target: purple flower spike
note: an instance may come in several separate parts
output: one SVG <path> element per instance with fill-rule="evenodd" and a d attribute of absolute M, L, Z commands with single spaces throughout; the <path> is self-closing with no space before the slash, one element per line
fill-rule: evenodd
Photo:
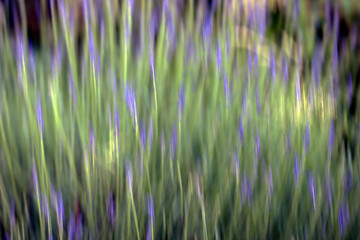
<path fill-rule="evenodd" d="M 296 151 L 295 150 L 294 157 L 294 176 L 296 188 L 298 186 L 299 182 L 300 174 L 299 167 L 298 156 Z"/>
<path fill-rule="evenodd" d="M 13 232 L 15 225 L 15 207 L 14 200 L 11 200 L 10 207 L 10 227 Z"/>
<path fill-rule="evenodd" d="M 248 49 L 247 58 L 248 73 L 251 77 L 252 73 L 252 65 L 253 61 L 252 63 L 252 57 L 250 49 L 249 51 Z"/>
<path fill-rule="evenodd" d="M 181 117 L 182 116 L 185 104 L 185 96 L 184 85 L 182 82 L 181 88 L 178 95 L 178 115 L 180 119 Z"/>
<path fill-rule="evenodd" d="M 81 212 L 78 216 L 78 218 L 76 220 L 76 238 L 78 239 L 82 239 L 83 233 L 83 223 L 82 216 Z"/>
<path fill-rule="evenodd" d="M 260 115 L 261 113 L 261 105 L 260 98 L 259 89 L 257 85 L 256 90 L 256 104 L 257 114 Z"/>
<path fill-rule="evenodd" d="M 316 90 L 319 87 L 320 83 L 320 73 L 319 60 L 320 62 L 319 55 L 319 48 L 321 48 L 317 45 L 316 45 L 313 58 L 312 67 L 312 72 L 313 80 L 315 84 Z"/>
<path fill-rule="evenodd" d="M 151 148 L 153 139 L 153 129 L 152 118 L 150 117 L 148 125 L 148 140 L 149 148 Z"/>
<path fill-rule="evenodd" d="M 95 135 L 93 126 L 91 122 L 90 121 L 89 134 L 89 149 L 90 147 L 92 154 L 95 150 Z"/>
<path fill-rule="evenodd" d="M 250 204 L 252 200 L 253 196 L 252 189 L 252 185 L 251 180 L 249 175 L 247 181 L 248 197 L 248 204 Z"/>
<path fill-rule="evenodd" d="M 169 146 L 170 144 L 170 156 L 172 160 L 175 160 L 177 144 L 178 140 L 177 135 L 177 130 L 176 125 L 174 125 L 171 136 Z"/>
<path fill-rule="evenodd" d="M 146 232 L 146 240 L 152 240 L 151 225 L 150 221 L 147 225 Z"/>
<path fill-rule="evenodd" d="M 353 93 L 353 87 L 352 78 L 351 74 L 349 74 L 347 86 L 347 97 L 348 107 L 350 106 L 351 100 Z"/>
<path fill-rule="evenodd" d="M 127 86 L 124 95 L 125 95 L 125 99 L 127 107 L 131 117 L 133 120 L 135 126 L 137 123 L 137 112 L 136 99 L 135 94 L 131 86 Z"/>
<path fill-rule="evenodd" d="M 88 35 L 89 39 L 89 43 L 87 44 L 89 44 L 88 48 L 89 46 L 90 61 L 92 65 L 91 67 L 95 67 L 96 58 L 95 47 L 94 37 L 92 31 L 91 26 L 89 26 L 89 33 Z"/>
<path fill-rule="evenodd" d="M 272 80 L 272 84 L 275 84 L 276 82 L 276 67 L 275 56 L 273 51 L 271 51 L 270 58 L 270 75 Z"/>
<path fill-rule="evenodd" d="M 118 110 L 116 105 L 114 108 L 114 126 L 116 134 L 119 134 L 119 115 Z"/>
<path fill-rule="evenodd" d="M 143 119 L 142 122 L 140 133 L 140 144 L 143 151 L 145 149 L 146 141 L 146 134 L 145 123 Z"/>
<path fill-rule="evenodd" d="M 43 215 L 44 215 L 46 219 L 49 219 L 49 213 L 50 213 L 49 209 L 48 200 L 46 194 L 43 193 L 41 197 L 41 211 Z"/>
<path fill-rule="evenodd" d="M 224 89 L 224 93 L 225 97 L 226 107 L 229 107 L 230 105 L 230 93 L 228 81 L 227 76 L 228 75 L 224 74 L 223 81 Z"/>
<path fill-rule="evenodd" d="M 304 135 L 304 146 L 305 154 L 307 154 L 310 146 L 310 136 L 309 123 L 307 122 Z"/>
<path fill-rule="evenodd" d="M 326 197 L 327 207 L 330 208 L 331 206 L 331 201 L 332 203 L 331 196 L 331 185 L 330 178 L 331 177 L 327 176 L 326 181 Z"/>
<path fill-rule="evenodd" d="M 148 214 L 151 224 L 153 225 L 155 221 L 154 207 L 153 198 L 151 196 L 147 196 L 147 200 Z"/>
<path fill-rule="evenodd" d="M 72 213 L 70 217 L 68 225 L 68 229 L 67 234 L 68 232 L 68 238 L 72 240 L 73 239 L 75 239 L 76 224 L 75 221 L 75 215 Z"/>
<path fill-rule="evenodd" d="M 239 120 L 238 133 L 239 143 L 241 147 L 243 145 L 244 133 L 243 119 L 241 116 Z"/>
<path fill-rule="evenodd" d="M 129 190 L 132 189 L 132 180 L 133 182 L 132 175 L 132 170 L 130 165 L 127 161 L 126 164 L 126 172 L 127 182 Z"/>
<path fill-rule="evenodd" d="M 316 210 L 316 197 L 315 186 L 314 179 L 311 173 L 309 171 L 308 176 L 308 187 L 310 195 L 311 200 L 313 204 L 314 210 Z"/>
<path fill-rule="evenodd" d="M 115 203 L 113 194 L 112 191 L 109 195 L 108 202 L 107 212 L 107 216 L 108 220 L 113 228 L 115 227 L 116 216 Z"/>
<path fill-rule="evenodd" d="M 219 75 L 220 74 L 222 67 L 222 53 L 221 44 L 222 43 L 218 42 L 217 47 L 216 58 L 216 62 Z"/>
<path fill-rule="evenodd" d="M 350 218 L 349 215 L 349 209 L 348 202 L 346 201 L 344 206 L 343 202 L 340 202 L 339 206 L 338 215 L 338 219 L 339 233 L 341 238 L 344 237 L 346 231 L 348 227 Z"/>
<path fill-rule="evenodd" d="M 328 149 L 331 157 L 332 154 L 335 140 L 335 135 L 334 120 L 331 120 L 329 131 L 328 144 Z"/>
<path fill-rule="evenodd" d="M 36 67 L 33 48 L 29 43 L 29 63 L 31 71 L 33 75 L 36 75 Z"/>
<path fill-rule="evenodd" d="M 38 95 L 36 104 L 37 118 L 39 128 L 41 133 L 45 132 L 44 131 L 43 116 L 43 114 L 41 104 L 41 100 L 40 95 Z"/>
<path fill-rule="evenodd" d="M 296 100 L 297 104 L 300 104 L 301 102 L 301 95 L 300 84 L 299 73 L 300 72 L 296 71 L 295 82 L 296 80 L 295 85 L 295 92 Z"/>

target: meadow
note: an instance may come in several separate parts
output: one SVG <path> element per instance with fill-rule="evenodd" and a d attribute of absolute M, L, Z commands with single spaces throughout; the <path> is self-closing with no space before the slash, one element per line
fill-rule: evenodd
<path fill-rule="evenodd" d="M 41 46 L 36 46 L 28 39 L 26 17 L 17 23 L 14 32 L 0 24 L 0 239 L 343 239 L 358 239 L 360 226 L 360 101 L 356 96 L 359 92 L 359 45 L 355 26 L 348 39 L 339 38 L 341 13 L 352 7 L 329 1 L 310 2 L 298 0 L 290 1 L 282 8 L 286 20 L 279 23 L 271 12 L 276 1 L 190 1 L 81 0 L 80 11 L 71 5 L 71 0 L 50 1 L 51 21 L 41 21 Z M 325 13 L 313 11 L 322 4 L 327 7 Z M 24 2 L 19 0 L 23 16 Z"/>

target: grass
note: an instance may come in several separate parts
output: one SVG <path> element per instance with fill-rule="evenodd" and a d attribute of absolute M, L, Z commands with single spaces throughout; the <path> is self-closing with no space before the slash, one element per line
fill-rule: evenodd
<path fill-rule="evenodd" d="M 249 10 L 244 11 L 240 21 L 220 5 L 209 16 L 212 23 L 206 22 L 205 8 L 188 2 L 181 16 L 172 0 L 163 6 L 162 2 L 138 1 L 132 6 L 130 1 L 124 1 L 119 5 L 106 0 L 99 5 L 84 5 L 84 26 L 73 26 L 71 20 L 73 9 L 68 8 L 67 2 L 58 1 L 59 16 L 52 24 L 55 47 L 45 42 L 39 50 L 33 50 L 22 32 L 14 39 L 8 30 L 2 29 L 0 40 L 0 97 L 0 154 L 1 158 L 0 181 L 0 233 L 15 239 L 62 238 L 120 239 L 200 239 L 335 238 L 357 238 L 359 223 L 359 114 L 350 117 L 346 112 L 348 88 L 341 83 L 337 94 L 333 77 L 346 71 L 347 64 L 339 60 L 334 70 L 333 50 L 336 38 L 331 29 L 324 27 L 330 37 L 319 46 L 324 58 L 301 59 L 294 40 L 284 41 L 280 47 L 270 40 L 269 29 L 261 39 L 262 15 L 253 15 L 254 26 L 248 27 Z M 305 24 L 306 16 L 300 14 L 296 31 L 299 36 L 313 36 L 314 28 Z M 313 42 L 304 40 L 297 43 L 300 50 L 314 49 Z M 75 44 L 78 27 L 84 31 L 82 45 Z M 238 24 L 246 27 L 251 34 L 238 34 Z M 353 54 L 349 45 L 345 54 L 350 60 Z M 349 144 L 344 143 L 343 132 L 349 135 Z M 314 77 L 319 67 L 319 86 Z M 98 10 L 104 18 L 96 18 Z M 275 54 L 272 68 L 271 52 Z M 157 29 L 154 19 L 158 15 Z"/>

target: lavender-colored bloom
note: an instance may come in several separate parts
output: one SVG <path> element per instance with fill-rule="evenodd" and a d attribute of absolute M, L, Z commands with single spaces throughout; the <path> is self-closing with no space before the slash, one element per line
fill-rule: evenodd
<path fill-rule="evenodd" d="M 263 41 L 266 29 L 266 6 L 261 6 L 263 7 L 258 8 L 258 20 L 257 18 L 258 24 L 259 39 L 261 44 Z"/>
<path fill-rule="evenodd" d="M 253 196 L 252 189 L 252 185 L 251 180 L 249 175 L 248 177 L 247 182 L 247 186 L 248 194 L 247 192 L 248 200 L 248 204 L 250 204 L 252 200 Z"/>
<path fill-rule="evenodd" d="M 152 225 L 154 224 L 155 220 L 154 207 L 153 198 L 151 196 L 147 196 L 147 201 L 148 213 L 149 219 Z"/>
<path fill-rule="evenodd" d="M 143 151 L 145 149 L 146 141 L 146 132 L 144 119 L 143 121 L 142 119 L 142 123 L 140 131 L 140 144 Z"/>
<path fill-rule="evenodd" d="M 127 3 L 127 4 L 129 11 L 130 16 L 132 16 L 133 11 L 134 7 L 135 3 L 134 5 L 134 0 L 128 0 Z"/>
<path fill-rule="evenodd" d="M 91 67 L 95 67 L 96 58 L 95 45 L 93 33 L 91 27 L 92 26 L 89 26 L 88 41 L 89 41 L 88 44 L 89 53 L 91 65 Z"/>
<path fill-rule="evenodd" d="M 300 72 L 296 71 L 295 82 L 295 92 L 296 100 L 297 104 L 300 104 L 301 102 L 301 95 L 300 84 L 299 73 Z"/>
<path fill-rule="evenodd" d="M 346 201 L 344 206 L 343 202 L 340 202 L 339 206 L 338 215 L 338 221 L 339 231 L 340 237 L 343 237 L 348 227 L 350 218 L 349 217 L 349 209 L 347 201 Z"/>
<path fill-rule="evenodd" d="M 299 167 L 298 156 L 296 151 L 295 150 L 294 157 L 294 176 L 296 188 L 298 186 L 299 182 L 300 174 Z"/>
<path fill-rule="evenodd" d="M 116 105 L 114 108 L 114 126 L 116 134 L 120 133 L 119 132 L 119 115 L 118 110 Z"/>
<path fill-rule="evenodd" d="M 69 220 L 68 224 L 68 228 L 67 235 L 68 233 L 68 238 L 72 240 L 73 239 L 75 238 L 76 225 L 75 220 L 75 215 L 72 213 Z"/>
<path fill-rule="evenodd" d="M 90 147 L 92 154 L 95 150 L 95 137 L 94 128 L 91 122 L 90 121 L 89 134 L 89 149 Z"/>
<path fill-rule="evenodd" d="M 77 101 L 77 97 L 75 85 L 73 75 L 72 73 L 69 73 L 68 79 L 69 83 L 69 89 L 72 100 L 75 105 L 76 105 Z"/>
<path fill-rule="evenodd" d="M 36 106 L 37 116 L 38 126 L 41 133 L 45 132 L 44 131 L 43 116 L 43 114 L 41 104 L 40 94 L 39 96 L 38 94 Z"/>
<path fill-rule="evenodd" d="M 331 156 L 332 154 L 333 148 L 335 141 L 335 135 L 334 120 L 331 120 L 329 131 L 328 144 L 328 149 Z"/>
<path fill-rule="evenodd" d="M 268 171 L 268 177 L 269 191 L 269 195 L 271 196 L 273 192 L 273 179 L 271 166 Z"/>
<path fill-rule="evenodd" d="M 39 189 L 38 180 L 37 170 L 35 162 L 33 162 L 32 165 L 32 175 L 34 187 L 34 189 L 37 195 Z"/>
<path fill-rule="evenodd" d="M 126 86 L 125 94 L 125 99 L 127 107 L 131 117 L 133 119 L 135 126 L 137 123 L 137 112 L 136 99 L 135 94 L 131 86 Z"/>
<path fill-rule="evenodd" d="M 150 221 L 147 225 L 146 232 L 146 240 L 152 240 L 151 225 Z"/>
<path fill-rule="evenodd" d="M 327 176 L 326 181 L 326 200 L 328 208 L 332 207 L 331 206 L 331 201 L 332 203 L 331 196 L 331 185 L 330 178 L 331 177 Z"/>
<path fill-rule="evenodd" d="M 256 88 L 256 104 L 257 114 L 260 115 L 261 113 L 261 105 L 259 91 L 258 85 Z"/>
<path fill-rule="evenodd" d="M 314 53 L 312 65 L 312 74 L 313 80 L 315 84 L 315 87 L 318 88 L 320 84 L 320 67 L 319 49 L 320 48 L 317 44 L 314 51 Z"/>
<path fill-rule="evenodd" d="M 58 3 L 59 10 L 60 14 L 62 20 L 65 21 L 66 19 L 66 9 L 65 5 L 64 0 L 59 0 Z M 54 1 L 52 0 L 53 3 Z M 54 7 L 54 2 L 53 4 Z"/>
<path fill-rule="evenodd" d="M 150 116 L 148 126 L 148 140 L 149 148 L 151 148 L 153 139 L 153 128 L 152 119 Z"/>
<path fill-rule="evenodd" d="M 218 73 L 220 73 L 222 68 L 222 52 L 220 40 L 217 45 L 216 60 L 217 67 L 218 71 Z"/>
<path fill-rule="evenodd" d="M 308 187 L 310 195 L 311 200 L 313 204 L 314 210 L 316 210 L 316 197 L 315 186 L 314 179 L 311 173 L 309 171 L 308 176 Z"/>
<path fill-rule="evenodd" d="M 177 130 L 176 125 L 174 125 L 171 136 L 169 144 L 170 146 L 170 156 L 172 160 L 174 160 L 176 155 L 177 141 L 178 143 Z"/>
<path fill-rule="evenodd" d="M 29 43 L 29 63 L 31 71 L 33 75 L 36 75 L 36 67 L 33 48 Z"/>
<path fill-rule="evenodd" d="M 259 160 L 260 156 L 260 139 L 259 132 L 257 132 L 255 138 L 255 149 L 254 153 L 255 155 L 255 163 Z"/>
<path fill-rule="evenodd" d="M 347 98 L 348 106 L 350 106 L 351 100 L 353 93 L 353 89 L 352 78 L 351 74 L 349 74 L 347 86 Z"/>
<path fill-rule="evenodd" d="M 181 117 L 182 116 L 185 104 L 185 94 L 184 85 L 182 82 L 181 88 L 178 95 L 178 115 L 180 119 Z"/>
<path fill-rule="evenodd" d="M 113 194 L 112 191 L 109 195 L 107 203 L 107 218 L 113 228 L 115 227 L 116 216 L 115 203 Z"/>
<path fill-rule="evenodd" d="M 130 165 L 129 162 L 126 162 L 126 174 L 127 182 L 129 190 L 132 189 L 132 180 L 133 182 L 132 175 L 132 170 Z"/>
<path fill-rule="evenodd" d="M 50 214 L 48 200 L 46 194 L 43 193 L 41 196 L 41 211 L 43 215 L 44 215 L 46 219 L 49 219 L 49 212 Z"/>
<path fill-rule="evenodd" d="M 248 74 L 251 75 L 252 75 L 252 55 L 250 50 L 248 50 L 247 57 L 247 58 Z"/>
<path fill-rule="evenodd" d="M 270 56 L 270 75 L 272 80 L 272 84 L 275 84 L 276 80 L 276 67 L 275 56 L 273 51 L 271 51 Z"/>
<path fill-rule="evenodd" d="M 299 5 L 299 0 L 295 0 L 294 3 L 293 16 L 294 26 L 296 27 L 297 25 L 299 13 L 300 5 L 299 7 L 300 3 Z"/>
<path fill-rule="evenodd" d="M 212 35 L 212 19 L 211 14 L 207 13 L 206 17 L 204 18 L 202 34 L 202 38 L 204 43 L 209 43 Z"/>
<path fill-rule="evenodd" d="M 239 122 L 238 131 L 238 135 L 240 146 L 242 146 L 243 145 L 244 133 L 243 119 L 244 118 L 240 117 Z"/>
<path fill-rule="evenodd" d="M 309 124 L 307 121 L 304 135 L 303 139 L 304 137 L 304 149 L 306 154 L 307 154 L 310 146 L 310 135 Z"/>
<path fill-rule="evenodd" d="M 82 215 L 80 212 L 76 221 L 76 238 L 78 239 L 82 239 L 83 235 L 83 224 Z"/>
<path fill-rule="evenodd" d="M 226 104 L 226 107 L 229 107 L 230 105 L 230 93 L 228 81 L 227 76 L 225 73 L 223 77 L 224 92 Z"/>
<path fill-rule="evenodd" d="M 15 207 L 14 200 L 11 200 L 10 207 L 10 226 L 12 231 L 14 230 L 15 224 Z"/>

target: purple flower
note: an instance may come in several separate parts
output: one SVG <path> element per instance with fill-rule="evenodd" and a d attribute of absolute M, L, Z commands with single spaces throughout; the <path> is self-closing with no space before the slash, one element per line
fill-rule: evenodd
<path fill-rule="evenodd" d="M 299 5 L 299 0 L 295 0 L 294 2 L 293 17 L 293 21 L 295 26 L 297 26 L 298 19 L 300 6 L 299 7 L 300 3 Z"/>
<path fill-rule="evenodd" d="M 251 202 L 252 198 L 252 186 L 250 177 L 245 174 L 247 173 L 244 172 L 242 177 L 241 184 L 241 195 L 242 203 L 244 203 L 247 198 L 248 204 L 248 206 Z"/>
<path fill-rule="evenodd" d="M 83 214 L 79 213 L 78 218 L 76 220 L 76 238 L 78 239 L 82 239 L 83 233 L 83 224 L 82 215 Z"/>
<path fill-rule="evenodd" d="M 295 150 L 294 157 L 294 176 L 296 188 L 298 186 L 299 182 L 300 174 L 299 167 L 298 156 L 296 151 Z"/>
<path fill-rule="evenodd" d="M 238 135 L 240 146 L 242 146 L 243 145 L 244 133 L 243 119 L 244 118 L 240 117 L 239 122 L 238 131 Z"/>
<path fill-rule="evenodd" d="M 332 73 L 334 77 L 337 77 L 338 73 L 338 51 L 337 44 L 334 40 L 333 46 L 332 57 Z"/>
<path fill-rule="evenodd" d="M 115 104 L 114 111 L 114 125 L 115 131 L 118 135 L 119 133 L 119 115 L 118 110 L 116 105 Z"/>
<path fill-rule="evenodd" d="M 272 84 L 275 84 L 276 80 L 276 65 L 275 58 L 273 50 L 272 50 L 270 54 L 270 75 L 272 80 Z"/>
<path fill-rule="evenodd" d="M 66 9 L 65 4 L 63 0 L 59 0 L 58 3 L 59 10 L 60 14 L 62 20 L 65 21 L 66 19 Z M 51 1 L 54 2 L 53 0 Z"/>
<path fill-rule="evenodd" d="M 347 201 L 345 203 L 345 207 L 343 203 L 343 202 L 340 201 L 338 213 L 338 221 L 339 231 L 340 237 L 343 237 L 348 227 L 349 223 L 349 209 Z"/>
<path fill-rule="evenodd" d="M 217 67 L 218 71 L 218 73 L 220 73 L 222 68 L 222 52 L 220 40 L 217 45 L 216 60 Z"/>
<path fill-rule="evenodd" d="M 126 162 L 126 174 L 127 182 L 129 190 L 132 189 L 132 180 L 133 182 L 132 175 L 132 170 L 130 165 L 129 162 Z"/>
<path fill-rule="evenodd" d="M 75 215 L 72 213 L 69 220 L 68 227 L 68 238 L 72 240 L 73 239 L 75 238 L 76 225 L 75 220 Z"/>
<path fill-rule="evenodd" d="M 90 121 L 89 134 L 89 148 L 90 148 L 92 153 L 94 153 L 95 149 L 95 137 L 94 128 L 91 122 Z"/>
<path fill-rule="evenodd" d="M 313 204 L 314 210 L 316 210 L 316 199 L 315 186 L 314 179 L 311 173 L 309 171 L 308 176 L 308 187 L 310 195 L 311 200 Z"/>
<path fill-rule="evenodd" d="M 125 99 L 127 107 L 131 117 L 133 119 L 135 126 L 137 123 L 137 112 L 136 99 L 135 94 L 131 86 L 127 86 L 124 94 L 125 95 Z"/>
<path fill-rule="evenodd" d="M 331 177 L 327 176 L 326 181 L 326 200 L 328 208 L 332 207 L 331 206 L 331 185 L 330 178 Z"/>
<path fill-rule="evenodd" d="M 32 45 L 29 45 L 29 63 L 32 74 L 35 75 L 36 73 L 36 66 L 35 62 L 34 53 Z"/>
<path fill-rule="evenodd" d="M 334 120 L 331 120 L 330 124 L 328 141 L 328 149 L 331 157 L 332 153 L 335 140 L 335 135 Z"/>
<path fill-rule="evenodd" d="M 179 118 L 182 116 L 185 104 L 185 98 L 184 85 L 182 82 L 181 88 L 178 95 L 178 114 Z"/>
<path fill-rule="evenodd" d="M 155 221 L 154 206 L 153 199 L 152 197 L 148 195 L 147 197 L 147 201 L 148 213 L 149 219 L 151 223 L 151 225 L 153 225 Z"/>
<path fill-rule="evenodd" d="M 177 130 L 176 125 L 174 125 L 171 136 L 169 144 L 170 146 L 170 156 L 173 161 L 175 159 L 177 144 L 178 139 L 177 136 Z"/>
<path fill-rule="evenodd" d="M 40 95 L 38 95 L 36 105 L 37 116 L 38 126 L 41 133 L 45 132 L 44 131 L 43 116 L 43 114 L 41 104 L 41 100 Z"/>
<path fill-rule="evenodd" d="M 151 228 L 151 224 L 150 221 L 147 225 L 146 232 L 146 240 L 152 240 L 152 235 L 151 230 L 152 232 Z"/>
<path fill-rule="evenodd" d="M 202 34 L 202 38 L 204 43 L 209 43 L 211 41 L 212 31 L 212 19 L 211 14 L 207 13 L 205 18 L 204 18 Z"/>
<path fill-rule="evenodd" d="M 295 85 L 295 92 L 296 100 L 297 104 L 300 104 L 301 102 L 301 95 L 300 84 L 299 73 L 300 72 L 296 71 L 295 82 L 296 80 Z"/>
<path fill-rule="evenodd" d="M 248 49 L 247 58 L 248 73 L 251 77 L 252 73 L 252 57 L 250 49 L 249 51 Z"/>
<path fill-rule="evenodd" d="M 319 55 L 319 48 L 318 43 L 315 48 L 314 54 L 312 62 L 312 74 L 313 80 L 315 84 L 316 90 L 319 87 L 320 83 L 320 73 L 319 60 L 320 62 Z"/>
<path fill-rule="evenodd" d="M 46 194 L 43 193 L 41 196 L 41 211 L 43 215 L 44 215 L 46 219 L 49 219 L 49 213 L 50 213 L 49 209 L 48 200 Z"/>
<path fill-rule="evenodd" d="M 256 104 L 257 114 L 260 115 L 261 113 L 261 105 L 259 91 L 258 85 L 256 88 Z"/>
<path fill-rule="evenodd" d="M 303 139 L 304 137 L 304 146 L 305 152 L 307 155 L 310 145 L 310 135 L 309 124 L 307 121 L 304 135 Z"/>
<path fill-rule="evenodd" d="M 273 179 L 271 166 L 268 171 L 268 177 L 269 191 L 269 195 L 271 196 L 273 192 Z"/>
<path fill-rule="evenodd" d="M 225 99 L 226 103 L 226 107 L 229 107 L 230 105 L 230 93 L 228 81 L 227 76 L 224 72 L 223 80 L 224 90 Z"/>
<path fill-rule="evenodd" d="M 107 203 L 107 218 L 113 228 L 115 227 L 116 215 L 115 205 L 114 196 L 112 192 L 110 192 Z"/>
<path fill-rule="evenodd" d="M 14 200 L 11 200 L 10 207 L 10 225 L 11 231 L 13 231 L 15 226 L 15 207 Z"/>
<path fill-rule="evenodd" d="M 148 140 L 149 148 L 151 148 L 153 139 L 153 128 L 152 119 L 150 116 L 148 126 Z"/>
<path fill-rule="evenodd" d="M 146 141 L 146 132 L 144 119 L 143 121 L 142 119 L 142 123 L 140 131 L 140 144 L 143 151 L 145 149 Z"/>
<path fill-rule="evenodd" d="M 351 74 L 349 74 L 347 86 L 347 97 L 348 107 L 350 106 L 351 100 L 353 93 L 353 89 L 352 78 Z"/>

